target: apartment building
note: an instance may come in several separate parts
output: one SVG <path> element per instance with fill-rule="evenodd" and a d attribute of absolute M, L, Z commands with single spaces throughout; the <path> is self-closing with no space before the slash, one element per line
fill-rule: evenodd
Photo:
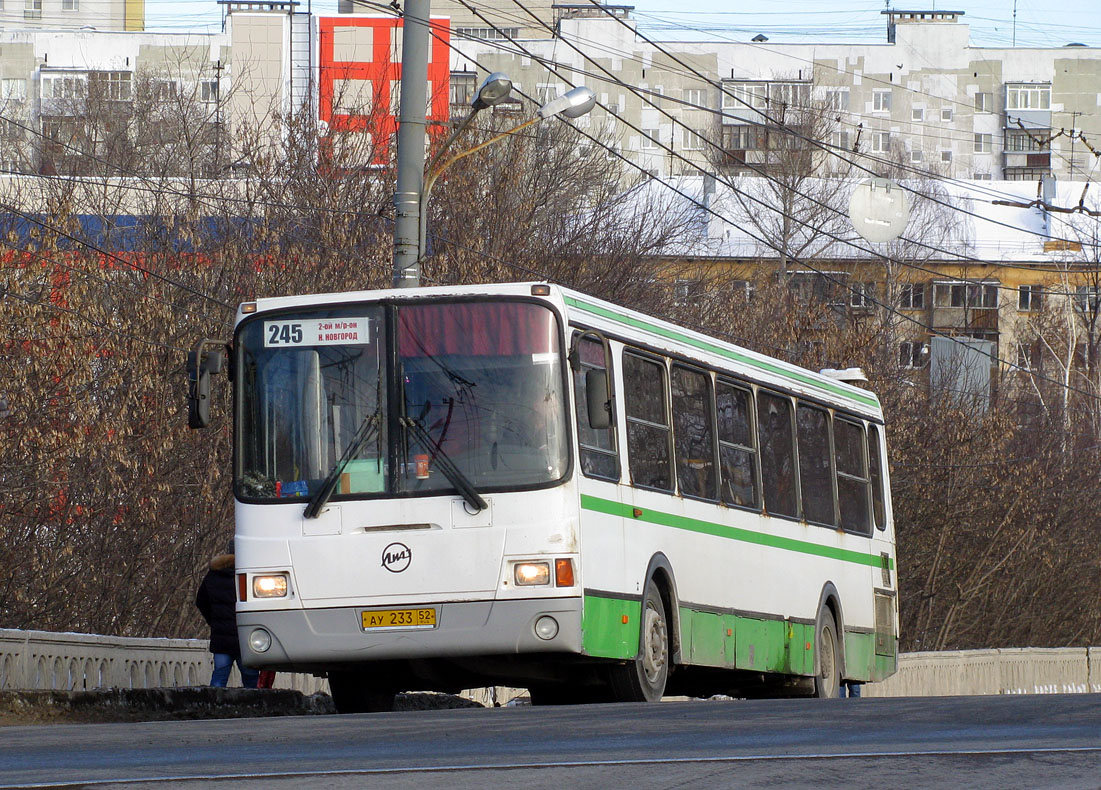
<path fill-rule="evenodd" d="M 145 0 L 8 0 L 0 5 L 0 30 L 23 29 L 71 29 L 92 28 L 109 31 L 144 31 L 145 13 Z"/>
<path fill-rule="evenodd" d="M 761 175 L 779 151 L 805 136 L 814 136 L 840 156 L 883 170 L 891 163 L 967 179 L 1035 181 L 1046 174 L 1061 179 L 1084 178 L 1095 158 L 1089 146 L 1101 142 L 1098 83 L 1101 79 L 1101 50 L 1072 42 L 1056 48 L 997 48 L 972 46 L 963 11 L 884 11 L 884 41 L 869 44 L 771 43 L 764 34 L 743 42 L 648 41 L 636 33 L 629 6 L 550 5 L 552 37 L 547 28 L 517 27 L 519 7 L 508 0 L 482 2 L 482 27 L 496 26 L 495 39 L 455 27 L 452 79 L 464 79 L 493 70 L 505 71 L 535 98 L 563 87 L 566 80 L 586 83 L 598 93 L 601 104 L 589 123 L 607 129 L 616 146 L 649 172 L 665 176 L 719 169 L 742 175 Z M 827 154 L 818 157 L 818 167 L 833 168 L 839 157 Z M 436 9 L 458 5 L 454 0 L 441 0 Z"/>

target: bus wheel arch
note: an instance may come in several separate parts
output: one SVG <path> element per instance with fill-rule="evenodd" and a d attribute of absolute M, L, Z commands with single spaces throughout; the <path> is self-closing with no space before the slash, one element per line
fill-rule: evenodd
<path fill-rule="evenodd" d="M 645 575 L 644 590 L 646 585 L 652 580 L 661 593 L 666 609 L 666 618 L 669 630 L 670 670 L 677 664 L 682 662 L 682 649 L 679 610 L 679 597 L 677 593 L 675 578 L 670 561 L 663 553 L 658 552 L 651 559 Z"/>
<path fill-rule="evenodd" d="M 822 677 L 823 639 L 824 629 L 832 630 L 833 643 L 831 660 L 835 665 L 833 680 L 838 686 L 825 696 L 838 696 L 840 689 L 840 685 L 846 673 L 845 666 L 844 619 L 840 596 L 833 582 L 826 582 L 821 592 L 815 622 L 815 645 L 813 666 L 815 682 L 815 695 L 819 697 L 819 681 Z"/>

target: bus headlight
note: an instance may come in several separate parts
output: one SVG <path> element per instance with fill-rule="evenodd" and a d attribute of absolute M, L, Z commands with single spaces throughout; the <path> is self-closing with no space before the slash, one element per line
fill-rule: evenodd
<path fill-rule="evenodd" d="M 255 598 L 279 598 L 287 596 L 288 588 L 288 574 L 265 575 L 258 575 L 253 577 L 253 593 Z"/>
<path fill-rule="evenodd" d="M 548 585 L 550 581 L 550 564 L 547 562 L 522 562 L 516 564 L 514 570 L 515 583 L 519 586 Z"/>
<path fill-rule="evenodd" d="M 250 633 L 248 640 L 249 645 L 252 650 L 257 653 L 262 653 L 267 651 L 272 645 L 272 638 L 269 632 L 262 628 L 257 628 Z"/>

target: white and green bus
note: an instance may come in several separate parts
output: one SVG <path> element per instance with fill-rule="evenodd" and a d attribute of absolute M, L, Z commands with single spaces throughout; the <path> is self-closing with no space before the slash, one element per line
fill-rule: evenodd
<path fill-rule="evenodd" d="M 666 695 L 838 694 L 843 681 L 877 681 L 895 672 L 897 659 L 897 595 L 894 542 L 881 408 L 869 391 L 568 289 L 540 283 L 355 292 L 265 299 L 240 305 L 228 366 L 234 386 L 234 475 L 239 632 L 245 663 L 255 667 L 326 675 L 339 711 L 387 710 L 402 689 L 451 691 L 494 684 L 528 688 L 535 704 L 610 700 L 651 701 Z M 222 354 L 202 344 L 189 360 L 193 428 L 208 421 L 209 373 L 220 371 Z"/>

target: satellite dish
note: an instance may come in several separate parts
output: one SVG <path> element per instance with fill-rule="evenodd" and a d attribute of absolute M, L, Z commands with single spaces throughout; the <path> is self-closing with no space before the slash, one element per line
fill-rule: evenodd
<path fill-rule="evenodd" d="M 910 208 L 906 193 L 890 179 L 882 178 L 873 178 L 858 184 L 850 199 L 849 206 L 849 216 L 854 228 L 860 236 L 871 242 L 886 242 L 896 239 L 905 229 L 910 217 Z"/>

